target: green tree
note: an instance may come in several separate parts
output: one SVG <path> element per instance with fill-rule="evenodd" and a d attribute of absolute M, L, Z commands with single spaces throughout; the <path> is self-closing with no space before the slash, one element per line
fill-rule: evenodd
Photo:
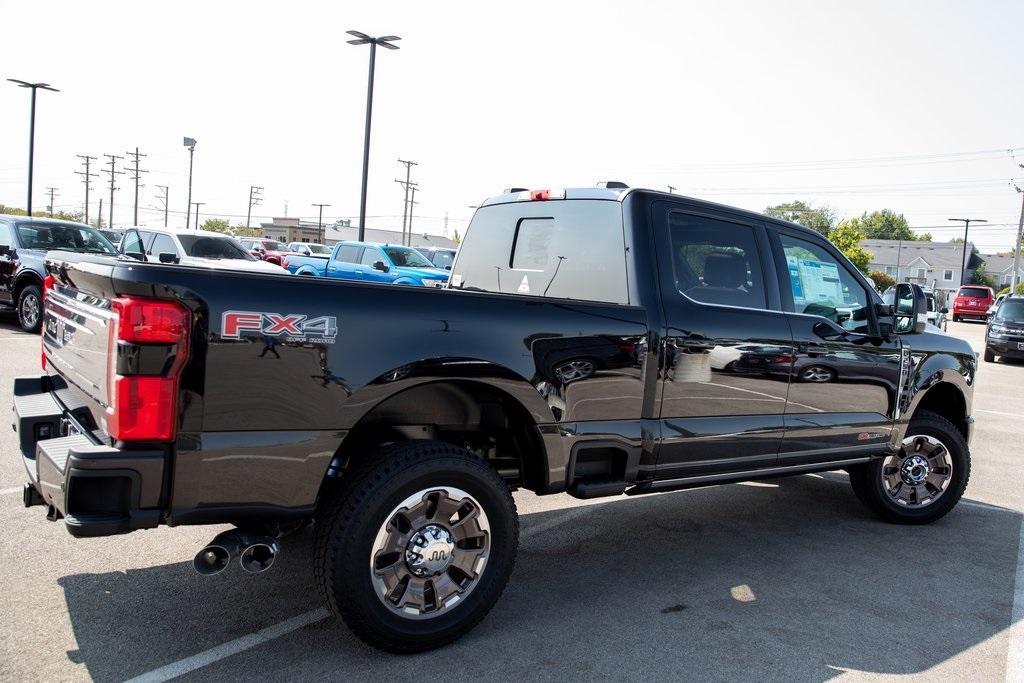
<path fill-rule="evenodd" d="M 801 200 L 796 200 L 767 207 L 763 213 L 772 217 L 798 223 L 826 236 L 835 226 L 836 220 L 835 214 L 827 205 L 816 208 Z"/>
<path fill-rule="evenodd" d="M 15 215 L 22 216 L 26 215 L 26 211 L 22 209 L 8 206 L 0 204 L 0 214 L 11 215 Z"/>
<path fill-rule="evenodd" d="M 1018 295 L 1024 295 L 1024 282 L 1019 282 L 1016 287 L 1015 293 Z M 1010 291 L 1010 286 L 1008 285 L 999 290 L 996 296 L 1007 295 Z"/>
<path fill-rule="evenodd" d="M 875 284 L 876 288 L 879 292 L 883 292 L 897 283 L 894 277 L 883 271 L 876 270 L 869 273 L 869 277 Z"/>
<path fill-rule="evenodd" d="M 995 287 L 995 279 L 987 273 L 987 269 L 985 264 L 983 261 L 979 266 L 972 271 L 968 280 L 968 284 L 981 285 L 991 287 Z"/>
<path fill-rule="evenodd" d="M 865 249 L 859 243 L 866 237 L 856 223 L 848 220 L 842 222 L 829 232 L 827 237 L 858 269 L 867 274 L 873 254 Z"/>
<path fill-rule="evenodd" d="M 858 218 L 848 219 L 861 230 L 867 239 L 885 239 L 911 241 L 917 241 L 921 238 L 911 230 L 905 216 L 888 209 L 884 209 L 879 211 L 865 212 Z M 930 233 L 924 241 L 931 241 Z"/>
<path fill-rule="evenodd" d="M 231 232 L 228 221 L 224 219 L 214 218 L 208 218 L 203 223 L 201 227 L 202 230 L 224 233 L 230 234 Z"/>
<path fill-rule="evenodd" d="M 462 240 L 462 237 L 459 232 L 457 228 L 453 230 L 452 241 L 456 243 L 456 244 L 460 244 Z"/>

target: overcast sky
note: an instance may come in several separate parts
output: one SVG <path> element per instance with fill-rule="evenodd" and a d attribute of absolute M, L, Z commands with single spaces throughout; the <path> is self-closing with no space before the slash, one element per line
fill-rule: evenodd
<path fill-rule="evenodd" d="M 142 222 L 162 222 L 155 185 L 169 185 L 172 222 L 184 223 L 188 159 L 182 136 L 197 138 L 192 200 L 206 202 L 200 211 L 243 222 L 250 184 L 266 188 L 257 216 L 317 216 L 312 202 L 329 202 L 328 218 L 358 215 L 368 47 L 347 46 L 345 29 L 402 36 L 400 51 L 378 51 L 368 211 L 370 227 L 401 226 L 400 158 L 418 161 L 416 227 L 442 233 L 446 211 L 452 228 L 463 229 L 476 203 L 506 187 L 572 187 L 612 178 L 637 186 L 675 186 L 682 193 L 761 211 L 769 204 L 798 198 L 832 206 L 842 217 L 888 206 L 943 240 L 955 235 L 946 218 L 971 215 L 992 222 L 971 235 L 984 252 L 1011 247 L 1021 201 L 1007 181 L 1024 178 L 1024 91 L 1022 87 L 1024 2 L 578 2 L 457 3 L 393 2 L 7 2 L 0 7 L 6 28 L 0 46 L 0 76 L 52 83 L 61 93 L 39 93 L 34 206 L 46 207 L 45 187 L 58 187 L 57 208 L 82 209 L 84 194 L 76 154 L 122 154 L 138 146 L 145 154 Z M 0 81 L 0 203 L 25 206 L 29 92 Z M 131 181 L 119 175 L 114 223 L 131 222 Z M 91 208 L 110 194 L 103 175 L 94 183 Z"/>

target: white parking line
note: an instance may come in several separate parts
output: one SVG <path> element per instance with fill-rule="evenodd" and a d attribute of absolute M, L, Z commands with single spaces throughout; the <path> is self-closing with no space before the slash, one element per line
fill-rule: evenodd
<path fill-rule="evenodd" d="M 1024 414 L 996 411 L 980 409 L 975 408 L 973 412 L 978 412 L 1003 416 L 1020 418 L 1024 418 Z"/>
<path fill-rule="evenodd" d="M 0 489 L 0 495 L 4 495 L 18 493 L 22 491 L 22 487 L 10 487 L 8 488 Z"/>
<path fill-rule="evenodd" d="M 161 683 L 197 670 L 224 659 L 298 630 L 327 618 L 331 615 L 327 608 L 321 607 L 299 615 L 251 634 L 240 637 L 186 658 L 173 662 L 130 679 L 125 683 Z M 567 509 L 564 514 L 543 521 L 531 526 L 520 533 L 520 539 L 525 539 L 576 519 L 595 507 L 594 505 Z"/>
<path fill-rule="evenodd" d="M 1009 632 L 1006 673 L 1005 680 L 1009 683 L 1024 683 L 1024 520 L 1022 520 L 1019 537 L 1018 553 L 1014 587 L 1013 602 Z"/>

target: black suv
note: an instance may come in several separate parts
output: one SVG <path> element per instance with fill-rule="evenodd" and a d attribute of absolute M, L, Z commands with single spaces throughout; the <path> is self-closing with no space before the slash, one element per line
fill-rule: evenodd
<path fill-rule="evenodd" d="M 1003 298 L 998 307 L 987 323 L 985 339 L 984 361 L 993 362 L 999 357 L 1018 359 L 1024 359 L 1024 296 L 1015 295 Z"/>

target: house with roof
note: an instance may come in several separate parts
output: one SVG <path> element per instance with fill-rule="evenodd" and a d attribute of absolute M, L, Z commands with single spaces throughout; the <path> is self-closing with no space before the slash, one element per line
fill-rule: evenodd
<path fill-rule="evenodd" d="M 986 273 L 995 280 L 997 290 L 1010 285 L 1012 281 L 1014 256 L 1010 255 L 983 255 L 982 257 L 986 265 Z M 1024 282 L 1024 256 L 1019 261 L 1017 271 L 1017 283 Z"/>
<path fill-rule="evenodd" d="M 861 240 L 860 245 L 872 254 L 869 269 L 886 272 L 900 282 L 911 282 L 933 290 L 943 299 L 947 299 L 960 286 L 962 278 L 965 282 L 985 258 L 975 252 L 972 242 L 966 244 L 967 268 L 964 274 L 964 244 L 949 242 L 926 242 L 876 239 Z"/>

